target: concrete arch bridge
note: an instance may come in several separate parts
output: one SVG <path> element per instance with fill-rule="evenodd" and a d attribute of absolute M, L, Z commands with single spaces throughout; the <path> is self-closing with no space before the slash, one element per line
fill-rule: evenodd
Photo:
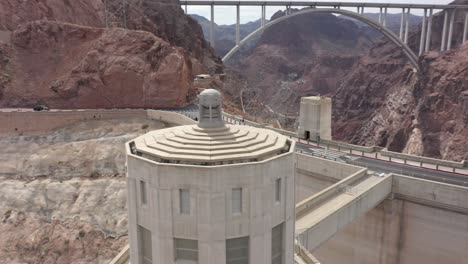
<path fill-rule="evenodd" d="M 453 31 L 455 15 L 458 12 L 464 12 L 465 18 L 462 43 L 467 42 L 468 20 L 468 5 L 435 5 L 413 4 L 395 4 L 347 2 L 327 2 L 299 1 L 292 2 L 278 1 L 197 1 L 185 0 L 179 2 L 184 6 L 187 13 L 187 6 L 211 6 L 211 12 L 210 43 L 213 48 L 215 46 L 214 29 L 214 6 L 236 6 L 236 46 L 229 51 L 223 58 L 223 62 L 227 61 L 243 46 L 266 29 L 278 23 L 296 16 L 311 13 L 329 13 L 338 14 L 353 18 L 362 22 L 378 30 L 388 39 L 400 47 L 414 68 L 419 71 L 418 57 L 424 53 L 431 50 L 431 45 L 432 23 L 434 14 L 434 10 L 441 10 L 444 14 L 444 20 L 442 38 L 440 50 L 443 51 L 450 50 L 452 46 Z M 261 6 L 261 26 L 256 30 L 241 40 L 240 37 L 240 6 Z M 412 9 L 422 10 L 424 15 L 421 25 L 421 32 L 419 50 L 418 55 L 408 47 L 409 19 Z M 386 24 L 388 9 L 401 9 L 401 19 L 399 36 L 387 28 Z M 286 6 L 286 15 L 267 23 L 266 18 L 266 6 Z M 365 8 L 378 8 L 380 11 L 378 21 L 365 17 L 364 12 Z M 311 7 L 292 13 L 291 10 L 292 6 L 302 7 L 306 6 Z M 341 8 L 356 8 L 356 12 L 343 9 Z"/>

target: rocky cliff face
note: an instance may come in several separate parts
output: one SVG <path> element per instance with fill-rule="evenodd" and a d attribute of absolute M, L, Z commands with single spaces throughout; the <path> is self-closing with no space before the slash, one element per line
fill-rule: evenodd
<path fill-rule="evenodd" d="M 225 86 L 226 93 L 240 103 L 241 91 L 245 107 L 249 113 L 267 120 L 273 117 L 273 121 L 276 125 L 278 120 L 283 125 L 293 127 L 298 111 L 299 102 L 301 96 L 320 94 L 324 95 L 332 93 L 341 82 L 341 77 L 347 73 L 361 54 L 372 45 L 375 40 L 370 35 L 369 31 L 360 29 L 354 22 L 329 14 L 304 14 L 279 23 L 267 29 L 260 37 L 254 48 L 246 53 L 236 54 L 227 64 L 230 72 L 228 81 Z M 271 19 L 273 20 L 285 14 L 279 10 Z"/>
<path fill-rule="evenodd" d="M 387 146 L 390 150 L 413 154 L 455 160 L 467 159 L 468 148 L 466 141 L 468 134 L 466 102 L 468 91 L 468 62 L 464 59 L 468 54 L 468 45 L 446 53 L 430 52 L 421 58 L 422 71 L 419 75 L 409 66 L 404 63 L 398 56 L 398 50 L 392 49 L 387 45 L 383 44 L 373 49 L 369 55 L 360 59 L 356 64 L 353 72 L 348 75 L 334 95 L 334 121 L 333 134 L 334 138 L 348 141 L 358 144 Z M 397 56 L 395 59 L 389 59 L 393 56 Z M 384 53 L 384 62 L 381 61 Z"/>
<path fill-rule="evenodd" d="M 468 135 L 466 104 L 466 96 L 468 89 L 468 66 L 467 61 L 468 45 L 460 46 L 464 18 L 464 14 L 456 14 L 452 47 L 456 48 L 449 52 L 432 51 L 424 55 L 420 60 L 422 72 L 416 74 L 406 62 L 406 59 L 399 49 L 389 43 L 381 42 L 374 47 L 353 66 L 353 70 L 346 75 L 341 85 L 333 95 L 334 103 L 334 121 L 333 134 L 336 139 L 346 140 L 358 144 L 387 146 L 390 150 L 445 159 L 457 160 L 468 159 L 468 146 L 466 142 Z M 443 14 L 437 14 L 434 18 L 431 45 L 435 50 L 439 50 L 443 23 Z M 416 53 L 419 48 L 420 30 L 410 35 L 409 45 Z M 468 1 L 459 1 L 458 4 L 467 4 Z"/>
<path fill-rule="evenodd" d="M 468 158 L 466 100 L 468 85 L 467 45 L 460 47 L 464 20 L 464 14 L 458 12 L 455 22 L 452 46 L 454 50 L 445 53 L 431 52 L 421 57 L 422 72 L 418 73 L 409 65 L 405 56 L 397 46 L 383 39 L 378 41 L 364 41 L 369 35 L 360 33 L 360 28 L 348 25 L 335 17 L 320 17 L 320 21 L 313 21 L 312 17 L 276 25 L 264 34 L 251 54 L 238 60 L 230 67 L 233 72 L 225 85 L 226 92 L 239 106 L 242 102 L 249 113 L 275 124 L 279 123 L 291 129 L 296 129 L 300 97 L 317 94 L 331 96 L 333 100 L 333 138 L 357 144 L 385 146 L 391 150 L 432 157 L 457 160 Z M 431 45 L 436 50 L 440 48 L 443 18 L 442 13 L 434 17 Z M 413 31 L 409 37 L 409 46 L 418 54 L 420 31 Z M 321 28 L 301 28 L 315 24 Z M 463 5 L 468 3 L 464 0 L 456 2 Z"/>
<path fill-rule="evenodd" d="M 125 107 L 177 107 L 185 104 L 192 93 L 192 77 L 191 62 L 187 54 L 183 49 L 174 47 L 149 32 L 124 30 L 116 28 L 107 30 L 47 21 L 39 21 L 20 25 L 14 32 L 11 45 L 2 51 L 5 57 L 1 72 L 8 77 L 0 88 L 0 105 L 11 107 L 28 107 L 42 102 L 54 108 L 102 108 Z"/>
<path fill-rule="evenodd" d="M 222 64 L 204 40 L 201 28 L 194 20 L 184 14 L 177 1 L 128 1 L 124 9 L 121 0 L 107 0 L 108 16 L 106 21 L 103 1 L 99 0 L 58 1 L 54 0 L 24 1 L 0 0 L 0 36 L 11 33 L 11 37 L 0 37 L 0 106 L 17 107 L 29 107 L 38 103 L 44 103 L 56 108 L 150 107 L 179 107 L 188 103 L 193 96 L 192 80 L 195 74 L 206 72 L 222 72 Z M 105 30 L 106 24 L 111 29 Z"/>

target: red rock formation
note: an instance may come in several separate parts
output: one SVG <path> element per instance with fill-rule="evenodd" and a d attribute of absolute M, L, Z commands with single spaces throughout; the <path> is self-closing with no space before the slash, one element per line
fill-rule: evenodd
<path fill-rule="evenodd" d="M 357 144 L 378 145 L 387 147 L 391 150 L 426 156 L 455 160 L 468 159 L 468 146 L 466 142 L 468 135 L 468 112 L 467 108 L 468 80 L 468 45 L 446 53 L 430 52 L 421 59 L 422 71 L 419 75 L 406 62 L 399 51 L 389 45 L 383 44 L 373 49 L 369 56 L 362 57 L 334 95 L 334 138 L 353 142 Z"/>
<path fill-rule="evenodd" d="M 29 1 L 7 0 L 0 0 L 0 30 L 6 30 L 13 31 L 21 24 L 38 20 L 45 20 L 65 22 L 86 26 L 99 27 L 104 27 L 104 6 L 102 1 L 98 0 L 39 0 Z"/>
<path fill-rule="evenodd" d="M 3 75 L 8 75 L 8 81 L 3 80 L 0 102 L 0 106 L 17 107 L 31 106 L 38 103 L 44 103 L 54 108 L 102 108 L 125 107 L 177 107 L 185 104 L 192 93 L 192 73 L 190 59 L 183 49 L 173 47 L 163 40 L 148 32 L 119 29 L 111 29 L 107 30 L 45 21 L 39 21 L 22 25 L 13 34 L 11 46 L 3 49 L 1 53 L 7 53 L 2 69 Z"/>

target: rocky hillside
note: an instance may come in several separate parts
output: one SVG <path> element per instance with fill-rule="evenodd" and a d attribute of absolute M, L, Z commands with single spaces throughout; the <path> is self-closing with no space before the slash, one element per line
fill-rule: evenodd
<path fill-rule="evenodd" d="M 330 14 L 305 14 L 290 19 L 277 24 L 269 28 L 263 33 L 254 47 L 246 53 L 234 55 L 231 61 L 227 63 L 229 74 L 225 87 L 225 91 L 240 103 L 241 91 L 245 106 L 252 115 L 261 117 L 265 119 L 273 118 L 275 125 L 278 119 L 283 125 L 291 125 L 297 115 L 300 97 L 306 95 L 332 93 L 341 82 L 341 77 L 345 75 L 363 52 L 373 45 L 375 38 L 371 37 L 372 32 L 367 29 L 362 29 L 353 22 Z M 285 15 L 281 10 L 272 17 L 272 19 Z"/>
<path fill-rule="evenodd" d="M 127 232 L 126 181 L 124 177 L 124 166 L 125 162 L 124 143 L 148 131 L 166 127 L 164 123 L 138 118 L 129 118 L 116 120 L 98 120 L 82 122 L 57 129 L 55 132 L 36 135 L 0 135 L 0 201 L 0 232 L 2 236 L 0 243 L 0 263 L 108 263 L 128 243 Z"/>
<path fill-rule="evenodd" d="M 423 72 L 415 73 L 409 65 L 400 50 L 393 45 L 383 42 L 373 47 L 369 53 L 358 61 L 333 96 L 334 102 L 334 138 L 345 140 L 358 144 L 386 146 L 391 150 L 432 157 L 456 160 L 468 159 L 467 97 L 468 91 L 468 45 L 461 46 L 462 24 L 465 16 L 458 15 L 455 20 L 453 44 L 454 50 L 446 52 L 433 51 L 424 55 L 420 60 Z M 434 19 L 432 47 L 439 49 L 442 30 L 443 16 L 439 13 Z M 416 52 L 419 47 L 420 31 L 411 33 L 410 45 Z"/>
<path fill-rule="evenodd" d="M 176 1 L 127 1 L 125 24 L 118 22 L 122 20 L 122 1 L 112 0 L 107 1 L 109 12 L 107 23 L 110 28 L 105 30 L 104 5 L 101 0 L 91 1 L 56 1 L 52 0 L 26 1 L 0 0 L 0 30 L 2 37 L 7 33 L 11 36 L 0 41 L 0 107 L 30 107 L 36 104 L 46 104 L 55 108 L 155 107 L 177 107 L 185 105 L 193 98 L 194 92 L 192 83 L 194 75 L 203 72 L 219 72 L 223 70 L 220 60 L 207 45 L 203 37 L 201 27 L 191 18 L 185 15 Z"/>
<path fill-rule="evenodd" d="M 228 25 L 220 25 L 214 24 L 215 38 L 215 51 L 218 56 L 222 57 L 226 54 L 236 45 L 235 41 L 236 33 L 236 24 Z M 261 26 L 261 20 L 255 20 L 257 21 L 252 21 L 245 24 L 240 24 L 239 31 L 240 29 L 240 38 L 241 40 Z M 201 26 L 204 34 L 205 39 L 210 40 L 210 32 L 211 22 L 204 17 L 194 14 L 189 15 L 196 20 Z M 251 42 L 245 45 L 245 50 L 249 50 L 250 48 L 254 47 L 259 38 L 251 40 Z"/>
<path fill-rule="evenodd" d="M 457 160 L 468 158 L 466 97 L 468 86 L 467 46 L 460 47 L 465 14 L 456 15 L 452 46 L 456 49 L 445 53 L 431 52 L 421 58 L 422 72 L 416 74 L 398 47 L 384 39 L 375 40 L 373 32 L 362 32 L 362 28 L 347 20 L 330 16 L 321 17 L 319 21 L 314 21 L 312 16 L 306 16 L 278 24 L 267 30 L 249 55 L 233 61 L 229 68 L 230 74 L 225 85 L 225 91 L 239 105 L 243 104 L 248 113 L 273 123 L 295 130 L 300 97 L 317 94 L 331 96 L 333 100 L 333 135 L 335 139 L 365 145 L 377 145 L 387 147 L 391 150 L 433 157 Z M 434 19 L 431 46 L 436 50 L 440 48 L 443 16 L 438 13 Z M 409 45 L 417 53 L 419 49 L 420 29 L 409 34 Z M 468 4 L 466 0 L 460 0 L 458 4 Z M 309 25 L 303 30 L 300 25 Z M 309 27 L 315 24 L 320 28 Z"/>

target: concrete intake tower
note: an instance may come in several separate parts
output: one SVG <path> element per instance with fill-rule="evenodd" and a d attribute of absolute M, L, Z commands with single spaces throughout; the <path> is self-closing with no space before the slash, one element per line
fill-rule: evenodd
<path fill-rule="evenodd" d="M 130 258 L 131 264 L 164 264 L 181 263 L 220 264 L 292 264 L 294 256 L 295 191 L 295 157 L 294 153 L 295 143 L 286 137 L 270 130 L 246 126 L 224 124 L 223 120 L 221 95 L 217 90 L 207 89 L 199 95 L 199 124 L 180 126 L 150 132 L 126 144 L 127 158 Z"/>

